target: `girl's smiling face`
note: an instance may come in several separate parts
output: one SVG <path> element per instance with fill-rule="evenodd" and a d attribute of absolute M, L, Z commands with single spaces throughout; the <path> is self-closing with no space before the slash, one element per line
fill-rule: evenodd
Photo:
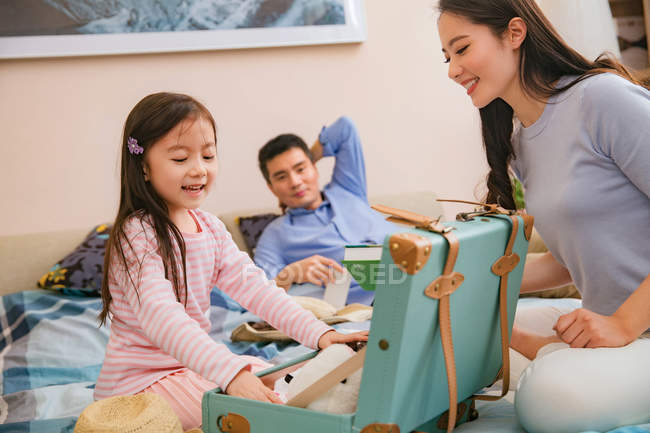
<path fill-rule="evenodd" d="M 448 76 L 456 82 L 466 88 L 468 94 L 477 108 L 483 108 L 495 99 L 501 98 L 507 101 L 519 90 L 518 80 L 519 58 L 519 43 L 513 42 L 511 30 L 507 29 L 501 38 L 496 36 L 487 26 L 475 24 L 461 16 L 446 12 L 441 15 L 438 22 L 438 30 L 446 61 L 449 65 Z"/>
<path fill-rule="evenodd" d="M 168 206 L 170 219 L 180 228 L 188 219 L 187 209 L 198 208 L 205 199 L 216 176 L 218 167 L 216 151 L 215 133 L 210 122 L 202 117 L 184 119 L 149 148 L 144 155 L 144 165 L 145 177 Z"/>

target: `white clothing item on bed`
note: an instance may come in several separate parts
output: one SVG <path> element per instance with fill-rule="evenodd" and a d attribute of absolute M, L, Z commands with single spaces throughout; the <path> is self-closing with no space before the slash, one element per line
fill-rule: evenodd
<path fill-rule="evenodd" d="M 520 377 L 532 361 L 517 351 L 509 347 L 510 373 L 510 390 L 514 390 L 517 388 Z"/>
<path fill-rule="evenodd" d="M 521 330 L 544 336 L 556 335 L 553 327 L 561 315 L 569 313 L 574 310 L 582 307 L 582 303 L 580 299 L 570 298 L 523 298 L 518 301 L 514 324 Z"/>
<path fill-rule="evenodd" d="M 543 336 L 548 336 L 555 335 L 555 331 L 552 329 L 560 316 L 581 307 L 581 300 L 572 298 L 547 299 L 531 298 L 523 298 L 518 301 L 514 324 L 523 331 L 532 333 Z M 517 388 L 518 382 L 521 375 L 531 362 L 528 358 L 511 348 L 510 349 L 510 389 L 513 390 Z"/>
<path fill-rule="evenodd" d="M 541 348 L 536 357 L 519 377 L 515 395 L 515 408 L 519 422 L 530 433 L 571 433 L 585 431 L 606 431 L 620 426 L 650 422 L 650 370 L 647 365 L 650 358 L 650 334 L 646 333 L 640 338 L 623 348 L 573 349 L 565 343 L 551 343 Z M 543 307 L 528 309 L 532 317 L 542 315 L 558 317 L 568 312 L 562 308 Z M 526 321 L 526 310 L 517 318 L 522 322 Z M 546 308 L 546 313 L 539 311 Z"/>
<path fill-rule="evenodd" d="M 306 346 L 316 348 L 321 335 L 331 329 L 297 304 L 281 289 L 267 279 L 263 271 L 254 265 L 247 254 L 239 251 L 222 222 L 212 215 L 197 209 L 192 211 L 201 229 L 199 233 L 183 233 L 186 249 L 187 277 L 188 288 L 187 298 L 178 302 L 170 281 L 166 277 L 155 234 L 148 218 L 131 217 L 124 229 L 133 249 L 124 244 L 127 263 L 141 263 L 140 274 L 137 267 L 130 273 L 138 287 L 138 294 L 133 288 L 127 275 L 119 264 L 111 268 L 109 286 L 113 301 L 111 305 L 111 332 L 104 361 L 95 389 L 95 399 L 137 393 L 164 377 L 183 368 L 188 368 L 224 389 L 242 368 L 250 368 L 248 362 L 229 351 L 225 345 L 212 339 L 208 334 L 211 326 L 209 316 L 211 289 L 216 286 L 244 307 Z M 180 249 L 175 245 L 175 252 L 180 262 Z"/>
<path fill-rule="evenodd" d="M 650 273 L 650 91 L 612 73 L 603 73 L 585 79 L 567 90 L 550 98 L 538 120 L 527 128 L 520 127 L 513 135 L 513 147 L 516 157 L 512 162 L 512 167 L 525 188 L 526 210 L 535 217 L 535 224 L 553 257 L 567 268 L 582 297 L 584 308 L 603 315 L 612 315 Z M 556 87 L 562 87 L 577 77 L 562 77 Z"/>

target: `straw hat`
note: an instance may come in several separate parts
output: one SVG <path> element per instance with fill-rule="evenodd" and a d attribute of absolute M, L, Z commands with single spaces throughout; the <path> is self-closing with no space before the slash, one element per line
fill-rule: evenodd
<path fill-rule="evenodd" d="M 84 409 L 78 419 L 73 433 L 183 433 L 182 426 L 180 420 L 167 401 L 162 397 L 153 393 L 142 393 L 136 395 L 112 397 L 94 402 Z M 201 430 L 195 429 L 190 432 L 200 432 Z"/>

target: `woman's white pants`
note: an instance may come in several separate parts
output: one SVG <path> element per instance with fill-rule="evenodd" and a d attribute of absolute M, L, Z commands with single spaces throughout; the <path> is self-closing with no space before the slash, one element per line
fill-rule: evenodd
<path fill-rule="evenodd" d="M 535 360 L 522 370 L 521 376 L 512 378 L 518 381 L 515 397 L 515 408 L 520 424 L 530 433 L 573 433 L 591 430 L 604 432 L 624 425 L 650 423 L 650 333 L 622 348 L 572 349 L 566 343 L 552 343 L 540 349 Z M 559 316 L 570 312 L 575 306 L 568 305 L 561 307 L 541 307 L 523 308 L 517 311 L 516 324 L 525 330 L 542 335 L 553 335 L 552 327 Z M 521 363 L 513 362 L 513 376 L 523 369 Z"/>

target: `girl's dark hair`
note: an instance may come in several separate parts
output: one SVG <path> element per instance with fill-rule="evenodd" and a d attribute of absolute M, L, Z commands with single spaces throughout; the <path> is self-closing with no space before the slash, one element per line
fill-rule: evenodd
<path fill-rule="evenodd" d="M 512 19 L 519 16 L 527 25 L 527 35 L 520 47 L 519 78 L 523 88 L 531 97 L 542 100 L 562 92 L 590 76 L 606 72 L 613 72 L 637 84 L 641 85 L 624 66 L 606 54 L 602 54 L 592 63 L 565 43 L 542 12 L 534 0 L 440 0 L 438 8 L 440 13 L 447 13 L 463 17 L 473 23 L 487 26 L 495 36 L 502 37 Z M 488 194 L 485 200 L 489 203 L 497 203 L 506 209 L 515 209 L 512 186 L 508 170 L 511 159 L 515 157 L 511 141 L 513 129 L 513 110 L 504 100 L 497 98 L 486 106 L 480 109 L 483 139 L 490 171 L 487 177 Z M 568 75 L 576 75 L 577 79 L 562 87 L 556 88 L 552 84 L 561 77 Z"/>
<path fill-rule="evenodd" d="M 110 259 L 114 256 L 120 260 L 119 266 L 123 268 L 137 293 L 136 282 L 140 277 L 140 269 L 134 274 L 127 261 L 125 248 L 133 248 L 123 228 L 131 217 L 138 218 L 142 226 L 146 222 L 142 220 L 147 218 L 155 232 L 158 251 L 163 260 L 165 278 L 171 279 L 178 302 L 187 300 L 186 254 L 185 244 L 181 233 L 169 217 L 167 204 L 144 177 L 144 157 L 150 147 L 185 119 L 196 119 L 203 118 L 212 124 L 216 143 L 216 124 L 211 114 L 204 105 L 187 95 L 161 92 L 149 95 L 136 104 L 127 117 L 124 128 L 121 145 L 121 162 L 120 199 L 118 212 L 106 248 L 101 296 L 103 303 L 103 308 L 99 315 L 100 325 L 104 324 L 109 314 L 112 298 L 109 289 L 109 278 L 111 267 L 119 264 Z M 130 154 L 127 141 L 130 136 L 145 150 L 139 154 Z M 179 247 L 181 254 L 182 276 L 180 275 L 176 256 L 174 252 L 174 243 Z"/>

